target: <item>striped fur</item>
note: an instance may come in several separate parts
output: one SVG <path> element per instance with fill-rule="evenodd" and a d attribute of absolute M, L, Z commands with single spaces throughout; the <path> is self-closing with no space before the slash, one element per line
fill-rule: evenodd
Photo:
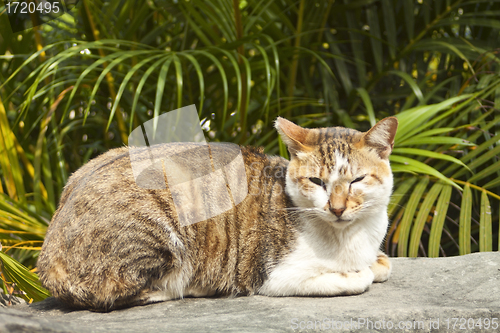
<path fill-rule="evenodd" d="M 121 307 L 192 296 L 264 294 L 272 296 L 353 294 L 365 291 L 371 283 L 385 281 L 390 275 L 390 263 L 385 255 L 378 251 L 388 226 L 386 210 L 392 186 L 392 176 L 387 158 L 391 149 L 397 125 L 395 118 L 386 118 L 365 134 L 344 128 L 304 129 L 279 117 L 275 125 L 291 154 L 291 161 L 263 154 L 262 148 L 241 147 L 249 190 L 247 197 L 233 209 L 207 220 L 186 226 L 180 226 L 169 189 L 154 190 L 138 187 L 133 176 L 129 154 L 129 147 L 112 150 L 90 161 L 71 176 L 63 192 L 58 209 L 52 218 L 38 262 L 39 275 L 43 284 L 56 297 L 74 307 L 105 311 Z M 170 154 L 179 148 L 179 144 L 152 146 L 159 153 Z M 226 149 L 224 145 L 210 144 L 213 150 L 223 155 Z M 218 193 L 207 193 L 208 197 L 217 202 Z M 313 177 L 322 180 L 320 185 L 312 182 Z"/>

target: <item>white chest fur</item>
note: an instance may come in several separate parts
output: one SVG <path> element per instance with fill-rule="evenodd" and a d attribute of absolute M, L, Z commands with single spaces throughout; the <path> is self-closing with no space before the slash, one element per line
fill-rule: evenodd
<path fill-rule="evenodd" d="M 387 229 L 388 219 L 384 209 L 379 212 L 374 212 L 364 219 L 355 222 L 343 229 L 335 228 L 320 220 L 312 221 L 304 221 L 304 231 L 299 233 L 295 249 L 275 267 L 258 293 L 275 296 L 300 295 L 322 295 L 327 296 L 343 294 L 353 294 L 365 291 L 373 281 L 373 274 L 368 267 L 376 261 L 379 248 Z"/>

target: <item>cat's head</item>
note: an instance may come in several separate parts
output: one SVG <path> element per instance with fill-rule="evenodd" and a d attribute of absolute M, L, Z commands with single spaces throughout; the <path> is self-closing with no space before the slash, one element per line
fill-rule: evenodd
<path fill-rule="evenodd" d="M 355 130 L 339 127 L 309 129 L 303 128 L 283 118 L 277 118 L 275 125 L 283 141 L 287 146 L 290 153 L 290 162 L 287 170 L 286 191 L 298 209 L 313 218 L 317 218 L 330 223 L 335 227 L 342 228 L 356 221 L 386 210 L 392 190 L 393 180 L 388 158 L 391 153 L 398 124 L 397 118 L 390 117 L 381 120 L 367 132 L 363 133 Z"/>

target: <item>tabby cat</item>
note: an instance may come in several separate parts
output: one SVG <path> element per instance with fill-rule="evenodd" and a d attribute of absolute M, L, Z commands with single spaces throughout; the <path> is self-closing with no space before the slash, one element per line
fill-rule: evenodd
<path fill-rule="evenodd" d="M 388 158 L 391 153 L 398 123 L 396 117 L 382 119 L 366 133 L 341 127 L 305 129 L 283 118 L 276 119 L 275 126 L 290 153 L 290 161 L 281 157 L 264 155 L 262 148 L 240 147 L 249 191 L 244 200 L 228 211 L 200 222 L 187 225 L 180 225 L 169 189 L 149 189 L 138 186 L 131 167 L 130 152 L 141 148 L 124 147 L 112 150 L 90 161 L 71 176 L 62 194 L 59 206 L 50 223 L 38 262 L 39 275 L 43 285 L 57 298 L 74 307 L 103 311 L 190 296 L 201 297 L 217 295 L 320 296 L 350 295 L 362 293 L 374 282 L 386 282 L 391 272 L 391 265 L 386 255 L 379 250 L 388 228 L 387 207 L 392 190 L 393 180 Z M 184 143 L 150 146 L 158 154 L 170 154 L 181 146 L 196 144 Z M 223 156 L 229 149 L 223 144 L 210 143 L 211 150 Z M 206 197 L 215 202 L 219 200 L 218 193 L 208 193 Z"/>

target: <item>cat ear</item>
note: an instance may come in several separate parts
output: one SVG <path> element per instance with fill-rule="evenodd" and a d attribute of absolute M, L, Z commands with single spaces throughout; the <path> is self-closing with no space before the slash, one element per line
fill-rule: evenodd
<path fill-rule="evenodd" d="M 376 124 L 367 132 L 364 134 L 363 138 L 364 144 L 371 147 L 376 148 L 378 152 L 380 157 L 385 159 L 391 154 L 398 125 L 398 120 L 394 117 L 389 117 L 381 120 Z"/>
<path fill-rule="evenodd" d="M 292 122 L 280 117 L 279 116 L 275 122 L 275 127 L 280 135 L 280 136 L 283 141 L 287 146 L 292 156 L 296 156 L 296 153 L 300 151 L 305 152 L 313 150 L 313 148 L 305 144 L 306 139 L 309 130 L 301 127 L 297 125 Z"/>

